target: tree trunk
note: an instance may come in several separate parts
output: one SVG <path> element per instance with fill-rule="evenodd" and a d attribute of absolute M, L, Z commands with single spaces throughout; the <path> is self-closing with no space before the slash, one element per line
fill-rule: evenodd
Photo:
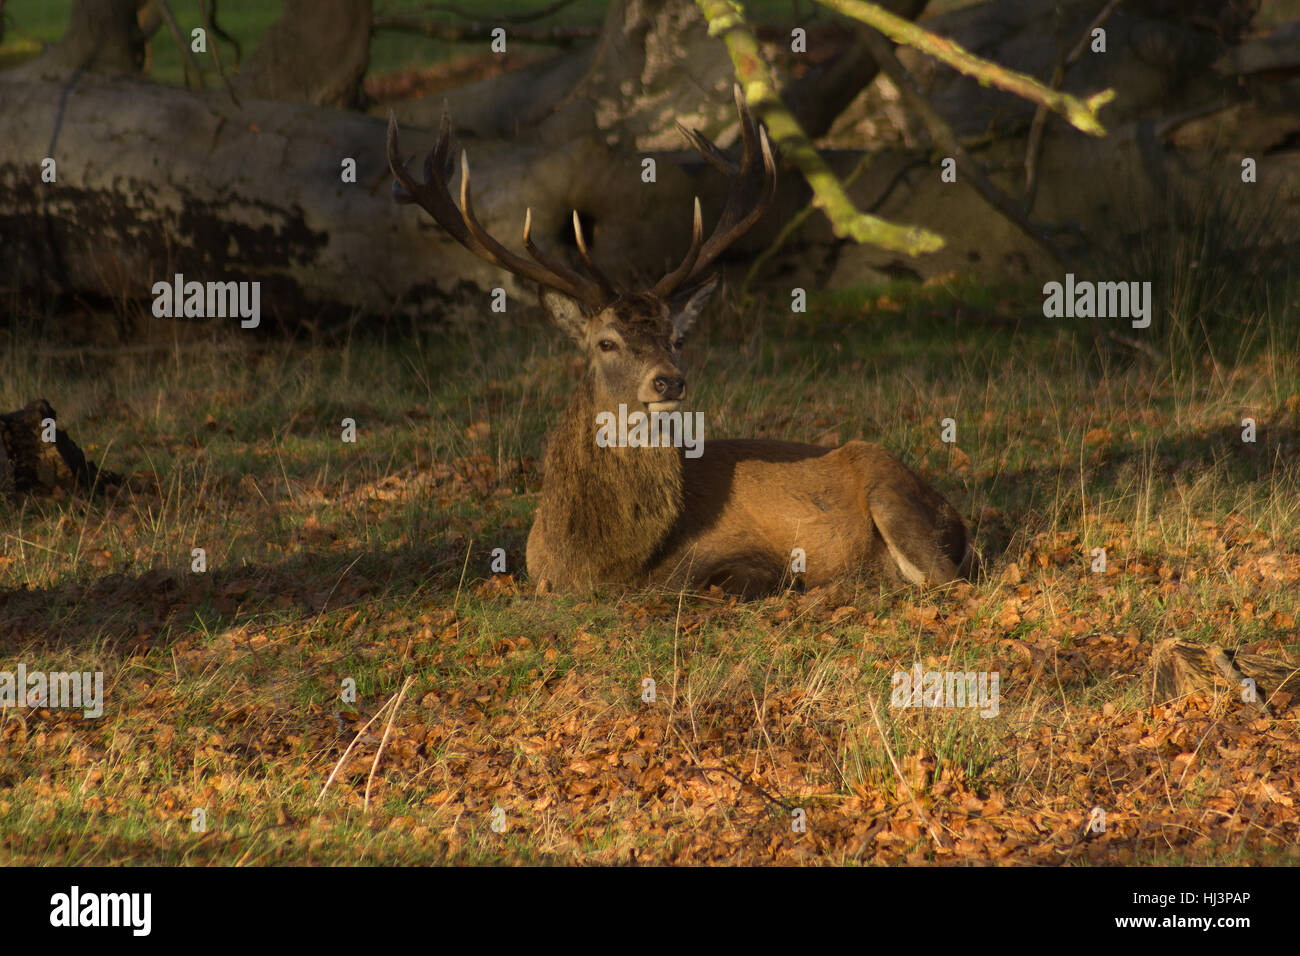
<path fill-rule="evenodd" d="M 675 125 L 678 120 L 725 146 L 739 134 L 731 94 L 735 74 L 724 44 L 708 34 L 707 25 L 694 0 L 612 0 L 598 41 L 586 50 L 563 54 L 512 75 L 483 81 L 451 92 L 416 99 L 395 107 L 399 120 L 435 126 L 446 100 L 453 114 L 479 137 L 514 138 L 523 133 L 541 143 L 561 143 L 578 136 L 598 136 L 613 147 L 630 150 L 677 150 L 683 143 Z M 821 61 L 787 88 L 786 99 L 791 111 L 810 136 L 821 136 L 879 71 L 861 44 L 851 43 L 838 54 Z M 880 0 L 882 6 L 911 20 L 921 13 L 928 0 Z"/>
<path fill-rule="evenodd" d="M 349 109 L 361 107 L 363 98 L 361 84 L 367 68 L 372 17 L 371 0 L 288 0 L 282 15 L 272 26 L 234 83 L 239 95 Z"/>
<path fill-rule="evenodd" d="M 58 68 L 90 71 L 107 74 L 138 73 L 144 63 L 145 38 L 138 26 L 136 16 L 139 0 L 77 0 L 71 16 L 69 26 L 62 39 L 38 59 L 42 68 Z"/>

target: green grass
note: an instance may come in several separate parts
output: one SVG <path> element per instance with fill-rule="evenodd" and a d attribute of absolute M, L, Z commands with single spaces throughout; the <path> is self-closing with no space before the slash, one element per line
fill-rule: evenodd
<path fill-rule="evenodd" d="M 1036 290 L 964 282 L 841 292 L 816 300 L 807 315 L 725 309 L 702 330 L 686 369 L 711 433 L 832 442 L 865 437 L 893 449 L 948 495 L 970 522 L 989 575 L 948 594 L 838 590 L 748 603 L 663 593 L 534 599 L 522 565 L 544 435 L 574 375 L 570 350 L 538 323 L 511 330 L 480 322 L 295 346 L 232 337 L 235 351 L 109 356 L 106 367 L 47 355 L 16 312 L 0 369 L 0 408 L 44 395 L 93 459 L 138 477 L 112 503 L 44 499 L 0 507 L 0 648 L 29 668 L 103 670 L 110 693 L 104 718 L 88 722 L 58 710 L 0 715 L 0 859 L 37 863 L 812 862 L 948 862 L 1129 863 L 1294 860 L 1297 818 L 1240 776 L 1296 740 L 1294 715 L 1252 732 L 1249 713 L 1206 697 L 1152 709 L 1144 677 L 1150 646 L 1167 635 L 1300 657 L 1294 622 L 1300 614 L 1300 383 L 1293 303 L 1283 302 L 1231 364 L 1195 363 L 1177 373 L 1096 356 L 1076 329 L 1042 320 Z M 1000 671 L 1000 714 L 888 707 L 891 674 L 917 661 L 928 669 Z M 365 805 L 372 760 L 388 719 L 381 715 L 319 803 L 320 792 L 351 739 L 411 679 Z M 1104 840 L 1078 839 L 1092 806 L 1105 806 L 1113 823 Z M 917 802 L 951 840 L 938 851 L 916 811 Z M 1243 446 L 1238 421 L 1246 413 L 1260 421 L 1259 442 Z M 512 579 L 489 574 L 494 547 L 505 548 Z M 1173 761 L 1200 741 L 1196 767 L 1186 774 Z M 1091 573 L 1091 548 L 1107 548 L 1107 573 Z M 340 441 L 341 418 L 357 419 L 358 443 Z M 944 417 L 957 420 L 956 447 L 939 441 Z M 190 573 L 193 547 L 207 549 L 208 572 Z M 806 835 L 789 830 L 795 806 L 813 822 Z M 190 831 L 194 808 L 208 812 L 207 833 Z M 493 808 L 506 812 L 506 833 L 491 830 Z M 340 699 L 345 679 L 356 682 L 357 701 Z M 644 679 L 655 680 L 656 702 L 642 701 Z"/>

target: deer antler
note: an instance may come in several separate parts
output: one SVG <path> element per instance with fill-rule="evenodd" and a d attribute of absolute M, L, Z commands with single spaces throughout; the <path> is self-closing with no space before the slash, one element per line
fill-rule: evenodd
<path fill-rule="evenodd" d="M 467 153 L 461 153 L 460 208 L 452 199 L 447 184 L 450 117 L 444 109 L 437 141 L 423 162 L 424 183 L 416 181 L 399 157 L 397 117 L 390 112 L 387 136 L 387 155 L 394 178 L 393 195 L 398 203 L 416 203 L 431 214 L 434 220 L 462 245 L 477 256 L 514 274 L 565 294 L 595 309 L 601 308 L 618 295 L 617 287 L 592 263 L 575 210 L 574 225 L 578 247 L 584 261 L 595 277 L 590 279 L 542 254 L 531 239 L 531 208 L 526 213 L 522 240 L 533 262 L 513 253 L 484 230 L 474 214 L 470 189 L 470 172 Z"/>
<path fill-rule="evenodd" d="M 387 155 L 394 178 L 393 193 L 397 202 L 419 204 L 459 243 L 479 257 L 514 274 L 563 293 L 595 309 L 601 309 L 622 292 L 594 262 L 587 247 L 577 212 L 572 216 L 577 247 L 591 278 L 584 276 L 542 253 L 531 239 L 531 208 L 525 214 L 523 243 L 532 261 L 511 252 L 484 230 L 474 214 L 470 189 L 470 171 L 467 154 L 462 150 L 459 208 L 448 189 L 450 117 L 444 109 L 437 142 L 424 161 L 424 183 L 415 180 L 399 157 L 397 121 L 391 111 L 387 135 Z M 679 266 L 659 280 L 650 291 L 662 299 L 696 279 L 724 250 L 752 227 L 773 200 L 776 183 L 775 165 L 767 133 L 754 121 L 737 84 L 733 91 L 740 118 L 743 154 L 738 166 L 705 137 L 677 123 L 679 129 L 696 150 L 731 181 L 728 194 L 720 219 L 707 240 L 703 236 L 700 202 L 695 198 L 691 246 Z M 761 175 L 761 193 L 745 213 L 756 179 Z"/>
<path fill-rule="evenodd" d="M 737 83 L 732 89 L 739 114 L 743 147 L 739 167 L 705 137 L 677 123 L 678 128 L 703 158 L 729 178 L 730 186 L 722 214 L 707 241 L 703 241 L 699 199 L 695 199 L 693 231 L 691 246 L 681 264 L 655 284 L 651 292 L 664 298 L 698 277 L 730 245 L 750 229 L 770 204 L 775 193 L 776 179 L 775 165 L 766 131 L 755 123 Z M 745 214 L 746 196 L 760 167 L 762 176 L 761 192 L 756 203 Z M 757 157 L 761 152 L 761 168 Z"/>

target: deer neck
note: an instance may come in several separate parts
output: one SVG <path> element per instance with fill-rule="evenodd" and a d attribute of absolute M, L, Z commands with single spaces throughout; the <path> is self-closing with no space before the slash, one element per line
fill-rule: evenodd
<path fill-rule="evenodd" d="M 683 469 L 680 449 L 672 447 L 600 447 L 596 441 L 598 413 L 606 411 L 618 416 L 617 402 L 598 396 L 591 373 L 586 374 L 575 392 L 563 417 L 550 436 L 544 460 L 544 488 L 536 521 L 552 557 L 565 565 L 565 576 L 579 582 L 633 583 L 645 575 L 649 561 L 672 530 L 683 506 Z"/>

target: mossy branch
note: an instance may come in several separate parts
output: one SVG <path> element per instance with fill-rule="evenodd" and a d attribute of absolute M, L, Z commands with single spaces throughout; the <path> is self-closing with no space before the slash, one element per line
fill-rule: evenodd
<path fill-rule="evenodd" d="M 1114 89 L 1107 89 L 1082 100 L 1042 84 L 1029 75 L 1008 69 L 974 55 L 953 41 L 930 32 L 873 4 L 859 0 L 814 0 L 818 3 L 869 25 L 898 44 L 910 46 L 943 62 L 962 73 L 973 77 L 983 85 L 992 85 L 1058 113 L 1074 127 L 1090 135 L 1103 136 L 1106 132 L 1097 116 L 1098 109 L 1113 100 L 1116 95 Z"/>
<path fill-rule="evenodd" d="M 827 215 L 836 236 L 910 255 L 917 255 L 938 250 L 945 244 L 941 236 L 916 226 L 901 226 L 858 211 L 840 183 L 777 94 L 775 81 L 741 8 L 734 0 L 695 0 L 709 24 L 710 35 L 721 37 L 726 45 L 748 104 L 763 120 L 782 154 L 796 165 L 813 190 L 813 205 Z"/>

